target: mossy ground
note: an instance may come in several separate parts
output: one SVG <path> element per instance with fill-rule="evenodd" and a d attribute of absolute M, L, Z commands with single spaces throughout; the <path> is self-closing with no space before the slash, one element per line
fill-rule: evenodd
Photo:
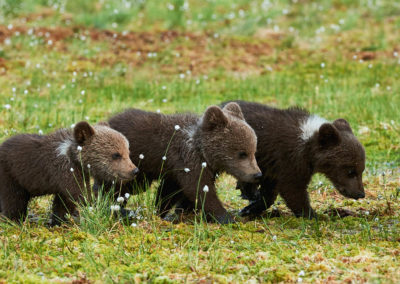
<path fill-rule="evenodd" d="M 178 225 L 163 221 L 153 214 L 153 191 L 132 197 L 129 206 L 133 209 L 142 208 L 134 227 L 115 220 L 86 212 L 95 225 L 71 224 L 50 229 L 45 225 L 50 199 L 42 197 L 31 202 L 30 211 L 40 217 L 38 222 L 26 221 L 22 226 L 0 222 L 0 282 L 160 282 L 325 282 L 400 282 L 400 113 L 400 5 L 395 1 L 384 0 L 380 1 L 252 1 L 248 0 L 170 1 L 89 1 L 43 0 L 11 1 L 0 1 L 0 130 L 2 141 L 16 133 L 47 133 L 85 119 L 95 123 L 129 106 L 167 113 L 182 111 L 201 112 L 209 105 L 230 99 L 252 100 L 280 107 L 298 105 L 329 119 L 346 118 L 365 147 L 367 154 L 367 166 L 364 178 L 367 198 L 357 201 L 342 198 L 322 176 L 316 175 L 309 189 L 313 206 L 320 215 L 318 222 L 294 218 L 282 202 L 276 205 L 283 215 L 279 218 L 239 219 L 238 224 L 227 226 L 194 221 L 196 216 L 189 216 Z M 231 210 L 237 210 L 246 204 L 238 195 L 233 178 L 223 174 L 218 181 L 218 189 L 225 206 Z M 341 219 L 323 212 L 343 207 L 353 211 L 356 215 Z"/>

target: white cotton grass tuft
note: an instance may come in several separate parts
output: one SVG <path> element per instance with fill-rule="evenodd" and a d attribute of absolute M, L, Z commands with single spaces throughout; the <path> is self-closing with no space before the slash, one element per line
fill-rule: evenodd
<path fill-rule="evenodd" d="M 90 169 L 91 167 L 91 165 L 89 164 L 87 164 L 87 168 Z"/>
<path fill-rule="evenodd" d="M 70 171 L 70 172 L 74 172 L 74 170 L 71 166 Z"/>
<path fill-rule="evenodd" d="M 111 205 L 110 207 L 111 211 L 119 211 L 120 210 L 120 206 L 118 205 Z"/>
<path fill-rule="evenodd" d="M 190 169 L 188 168 L 184 168 L 184 170 L 186 173 L 190 172 Z"/>
<path fill-rule="evenodd" d="M 206 168 L 207 164 L 208 163 L 204 162 L 202 164 L 202 168 Z"/>
<path fill-rule="evenodd" d="M 125 193 L 125 195 L 124 195 L 126 199 L 129 199 L 130 195 L 129 193 Z"/>
<path fill-rule="evenodd" d="M 121 196 L 117 198 L 117 202 L 121 203 L 124 202 L 124 197 L 121 197 Z"/>
<path fill-rule="evenodd" d="M 275 235 L 273 235 L 272 240 L 275 241 L 277 240 L 277 236 Z"/>
<path fill-rule="evenodd" d="M 140 154 L 139 157 L 139 159 L 143 160 L 144 159 L 144 155 L 142 154 Z"/>
<path fill-rule="evenodd" d="M 165 156 L 163 156 L 162 159 L 164 161 L 168 158 Z"/>
<path fill-rule="evenodd" d="M 137 227 L 137 224 L 136 223 L 132 223 L 131 226 L 133 227 Z"/>
<path fill-rule="evenodd" d="M 82 146 L 77 146 L 77 151 L 82 151 L 83 147 L 82 149 Z"/>
<path fill-rule="evenodd" d="M 206 184 L 203 188 L 203 192 L 207 193 L 208 191 L 209 193 L 209 188 Z"/>
<path fill-rule="evenodd" d="M 179 125 L 175 125 L 175 127 L 174 127 L 176 131 L 180 129 L 180 126 Z"/>

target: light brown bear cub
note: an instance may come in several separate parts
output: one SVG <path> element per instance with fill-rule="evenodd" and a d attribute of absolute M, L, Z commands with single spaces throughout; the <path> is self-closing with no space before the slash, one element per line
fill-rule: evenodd
<path fill-rule="evenodd" d="M 92 126 L 83 120 L 72 129 L 61 129 L 49 135 L 44 136 L 32 134 L 22 134 L 12 137 L 4 142 L 0 147 L 0 211 L 2 215 L 14 221 L 22 221 L 26 218 L 28 202 L 31 198 L 54 193 L 53 209 L 51 225 L 56 225 L 63 221 L 67 212 L 75 214 L 76 202 L 82 202 L 84 188 L 90 188 L 90 175 L 96 182 L 105 181 L 109 182 L 114 181 L 124 182 L 133 179 L 138 170 L 129 157 L 129 144 L 126 138 L 120 133 L 103 124 Z"/>
<path fill-rule="evenodd" d="M 156 200 L 161 216 L 165 216 L 172 207 L 182 200 L 187 200 L 194 206 L 198 197 L 199 208 L 204 208 L 205 213 L 221 223 L 230 223 L 234 221 L 227 212 L 218 198 L 215 187 L 216 174 L 224 171 L 235 176 L 239 181 L 255 182 L 262 176 L 255 159 L 257 140 L 254 130 L 245 122 L 240 107 L 235 103 L 226 105 L 223 109 L 213 105 L 207 109 L 202 117 L 192 114 L 184 114 L 166 115 L 133 109 L 128 110 L 111 118 L 109 122 L 110 126 L 125 135 L 132 146 L 131 151 L 131 159 L 136 163 L 140 163 L 141 173 L 137 177 L 136 182 L 140 184 L 162 178 L 158 191 Z M 123 190 L 132 191 L 132 181 L 130 186 L 124 186 Z"/>

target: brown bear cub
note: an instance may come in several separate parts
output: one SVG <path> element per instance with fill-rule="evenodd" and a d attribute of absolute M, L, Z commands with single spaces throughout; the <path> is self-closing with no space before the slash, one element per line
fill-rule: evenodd
<path fill-rule="evenodd" d="M 82 202 L 84 198 L 83 192 L 86 188 L 90 188 L 90 175 L 97 181 L 117 181 L 124 182 L 132 179 L 138 170 L 129 157 L 129 145 L 127 139 L 121 134 L 104 124 L 91 126 L 87 122 L 81 121 L 72 129 L 61 129 L 49 135 L 44 136 L 32 134 L 22 134 L 12 137 L 4 142 L 0 147 L 0 211 L 2 215 L 14 221 L 22 221 L 26 218 L 28 201 L 33 197 L 51 194 L 55 194 L 51 224 L 56 225 L 65 219 L 66 212 L 75 213 L 76 202 Z"/>
<path fill-rule="evenodd" d="M 135 180 L 142 188 L 145 182 L 151 182 L 161 177 L 162 181 L 158 189 L 156 201 L 160 215 L 164 217 L 173 206 L 183 199 L 187 199 L 193 206 L 197 202 L 199 208 L 204 208 L 204 213 L 223 224 L 234 222 L 233 218 L 224 208 L 216 193 L 215 184 L 216 174 L 223 171 L 233 175 L 239 180 L 245 182 L 255 182 L 262 176 L 255 159 L 255 154 L 257 141 L 255 133 L 245 121 L 239 106 L 235 102 L 227 105 L 222 109 L 216 106 L 212 106 L 207 109 L 202 117 L 192 114 L 184 114 L 166 115 L 133 109 L 128 110 L 111 118 L 109 122 L 110 126 L 125 135 L 133 147 L 131 151 L 131 158 L 136 164 L 140 164 L 140 173 Z M 132 191 L 133 183 L 131 182 L 130 187 L 126 186 L 121 191 Z"/>
<path fill-rule="evenodd" d="M 365 166 L 365 152 L 363 147 L 354 135 L 348 122 L 343 119 L 337 119 L 331 123 L 320 117 L 309 113 L 299 108 L 291 108 L 283 110 L 270 107 L 256 103 L 241 101 L 234 101 L 239 104 L 246 120 L 256 133 L 258 141 L 256 158 L 263 174 L 259 184 L 259 192 L 256 185 L 239 181 L 238 186 L 242 193 L 242 197 L 251 200 L 250 204 L 241 211 L 241 215 L 259 215 L 274 203 L 279 193 L 287 205 L 296 216 L 314 217 L 315 213 L 311 207 L 307 190 L 308 185 L 314 173 L 323 173 L 343 196 L 356 199 L 365 197 L 362 180 L 362 176 Z"/>

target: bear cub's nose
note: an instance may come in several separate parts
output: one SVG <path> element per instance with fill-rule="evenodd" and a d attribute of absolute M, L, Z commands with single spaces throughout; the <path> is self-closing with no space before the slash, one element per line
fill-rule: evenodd
<path fill-rule="evenodd" d="M 133 175 L 135 175 L 139 173 L 139 169 L 137 168 L 135 168 L 132 172 Z"/>
<path fill-rule="evenodd" d="M 356 194 L 355 199 L 358 199 L 366 197 L 365 196 L 365 192 L 360 192 Z"/>
<path fill-rule="evenodd" d="M 254 173 L 253 177 L 255 180 L 259 180 L 262 176 L 262 174 L 263 173 L 259 172 L 255 174 Z"/>

